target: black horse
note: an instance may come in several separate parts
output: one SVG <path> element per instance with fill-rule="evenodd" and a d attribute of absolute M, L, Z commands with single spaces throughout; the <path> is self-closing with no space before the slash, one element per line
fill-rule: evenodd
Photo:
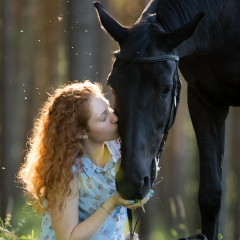
<path fill-rule="evenodd" d="M 108 83 L 112 90 L 115 97 L 115 110 L 119 118 L 119 126 L 122 145 L 122 156 L 121 167 L 116 179 L 117 189 L 126 199 L 140 199 L 145 196 L 151 186 L 153 159 L 158 153 L 163 132 L 167 132 L 172 122 L 171 112 L 174 112 L 178 97 L 176 88 L 180 88 L 176 69 L 179 57 L 179 67 L 188 85 L 188 104 L 191 118 L 196 134 L 200 157 L 200 177 L 199 200 L 202 222 L 202 231 L 210 240 L 217 239 L 219 213 L 221 205 L 222 186 L 221 186 L 224 145 L 225 120 L 228 114 L 229 106 L 240 106 L 240 0 L 152 0 L 145 9 L 135 25 L 131 28 L 124 27 L 119 23 L 104 10 L 100 3 L 94 3 L 99 15 L 102 25 L 109 34 L 118 42 L 120 49 L 116 56 L 112 71 L 108 79 Z"/>

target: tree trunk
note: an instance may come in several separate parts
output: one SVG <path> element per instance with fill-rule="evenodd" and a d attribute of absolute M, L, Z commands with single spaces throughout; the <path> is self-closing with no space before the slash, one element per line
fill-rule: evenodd
<path fill-rule="evenodd" d="M 240 114 L 240 109 L 234 108 L 230 108 L 230 110 L 226 125 L 225 153 L 223 168 L 223 174 L 224 172 L 223 181 L 223 187 L 222 206 L 220 215 L 220 219 L 219 234 L 223 235 L 224 239 L 240 239 L 240 228 L 239 230 L 240 220 L 239 218 L 240 214 L 240 181 L 239 177 L 240 173 L 240 151 L 239 147 L 240 137 L 240 128 L 239 124 Z"/>
<path fill-rule="evenodd" d="M 81 81 L 88 79 L 94 82 L 102 82 L 104 87 L 106 84 L 106 78 L 111 66 L 111 53 L 112 45 L 113 41 L 103 31 L 100 26 L 95 9 L 91 1 L 85 0 L 81 1 L 69 1 L 69 27 L 68 25 L 69 33 L 69 68 L 70 80 L 72 81 L 76 80 Z M 107 10 L 110 2 L 105 0 L 101 2 Z"/>
<path fill-rule="evenodd" d="M 14 7 L 13 0 L 2 0 L 2 18 L 4 24 L 2 30 L 2 52 L 3 56 L 2 65 L 1 94 L 1 166 L 0 172 L 1 206 L 1 217 L 4 218 L 6 213 L 11 207 L 13 199 L 13 193 L 14 175 L 16 171 L 16 162 L 19 156 L 19 150 L 18 146 L 19 134 L 18 136 L 19 131 L 17 115 L 17 92 L 16 83 L 17 81 L 15 73 L 16 73 L 16 60 L 15 56 L 16 52 L 16 40 L 14 35 L 15 31 L 15 22 Z"/>
<path fill-rule="evenodd" d="M 50 2 L 46 0 L 28 1 L 22 1 L 4 0 L 2 8 L 3 20 L 4 24 L 2 45 L 3 53 L 1 90 L 1 124 L 2 128 L 1 143 L 1 172 L 0 176 L 1 192 L 1 217 L 4 218 L 7 213 L 12 213 L 15 206 L 13 199 L 17 199 L 16 196 L 21 191 L 16 189 L 15 175 L 18 170 L 19 165 L 23 160 L 25 152 L 25 147 L 27 139 L 27 134 L 32 127 L 33 118 L 35 117 L 42 103 L 47 97 L 46 91 L 57 84 L 59 75 L 58 71 L 59 45 L 63 38 L 60 34 L 60 30 L 62 26 L 58 18 L 61 13 L 63 1 L 54 0 Z"/>

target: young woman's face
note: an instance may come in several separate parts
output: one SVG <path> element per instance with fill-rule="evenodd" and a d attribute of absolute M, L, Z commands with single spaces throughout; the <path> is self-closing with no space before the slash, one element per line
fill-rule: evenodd
<path fill-rule="evenodd" d="M 88 123 L 90 131 L 87 133 L 88 137 L 88 139 L 93 141 L 96 142 L 101 142 L 114 140 L 118 138 L 119 137 L 118 126 L 118 119 L 111 108 L 108 100 L 102 96 L 98 95 L 91 98 L 90 106 L 92 111 L 92 114 L 90 118 Z"/>

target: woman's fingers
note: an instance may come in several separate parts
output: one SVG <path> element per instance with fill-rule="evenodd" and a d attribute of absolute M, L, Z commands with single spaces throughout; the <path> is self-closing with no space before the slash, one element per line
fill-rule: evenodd
<path fill-rule="evenodd" d="M 147 195 L 141 200 L 125 200 L 124 197 L 123 199 L 119 193 L 116 193 L 115 197 L 116 197 L 118 204 L 119 205 L 124 206 L 128 208 L 133 210 L 137 208 L 141 207 L 145 204 L 146 204 L 149 199 L 154 195 L 154 191 L 151 189 Z"/>
<path fill-rule="evenodd" d="M 154 191 L 155 190 L 151 189 L 144 199 L 145 203 L 154 195 Z"/>

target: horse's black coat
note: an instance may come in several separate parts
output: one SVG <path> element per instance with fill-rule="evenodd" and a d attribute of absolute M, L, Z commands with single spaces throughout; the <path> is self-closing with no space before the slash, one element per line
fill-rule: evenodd
<path fill-rule="evenodd" d="M 132 28 L 123 27 L 103 9 L 99 3 L 95 3 L 102 24 L 105 29 L 119 44 L 121 54 L 130 57 L 143 57 L 174 54 L 180 57 L 179 67 L 188 85 L 188 102 L 190 114 L 196 135 L 200 157 L 200 177 L 199 200 L 202 219 L 202 232 L 211 240 L 216 239 L 218 231 L 218 220 L 221 203 L 222 189 L 221 185 L 224 144 L 225 120 L 228 114 L 229 106 L 240 106 L 240 0 L 152 0 L 143 12 L 140 18 Z M 120 170 L 117 175 L 116 182 L 118 191 L 125 197 L 129 199 L 137 198 L 141 199 L 149 191 L 152 160 L 155 156 L 168 118 L 171 105 L 174 70 L 176 65 L 174 61 L 167 61 L 156 63 L 130 63 L 116 58 L 108 82 L 115 95 L 115 110 L 119 117 L 119 126 L 122 145 L 122 161 Z"/>

